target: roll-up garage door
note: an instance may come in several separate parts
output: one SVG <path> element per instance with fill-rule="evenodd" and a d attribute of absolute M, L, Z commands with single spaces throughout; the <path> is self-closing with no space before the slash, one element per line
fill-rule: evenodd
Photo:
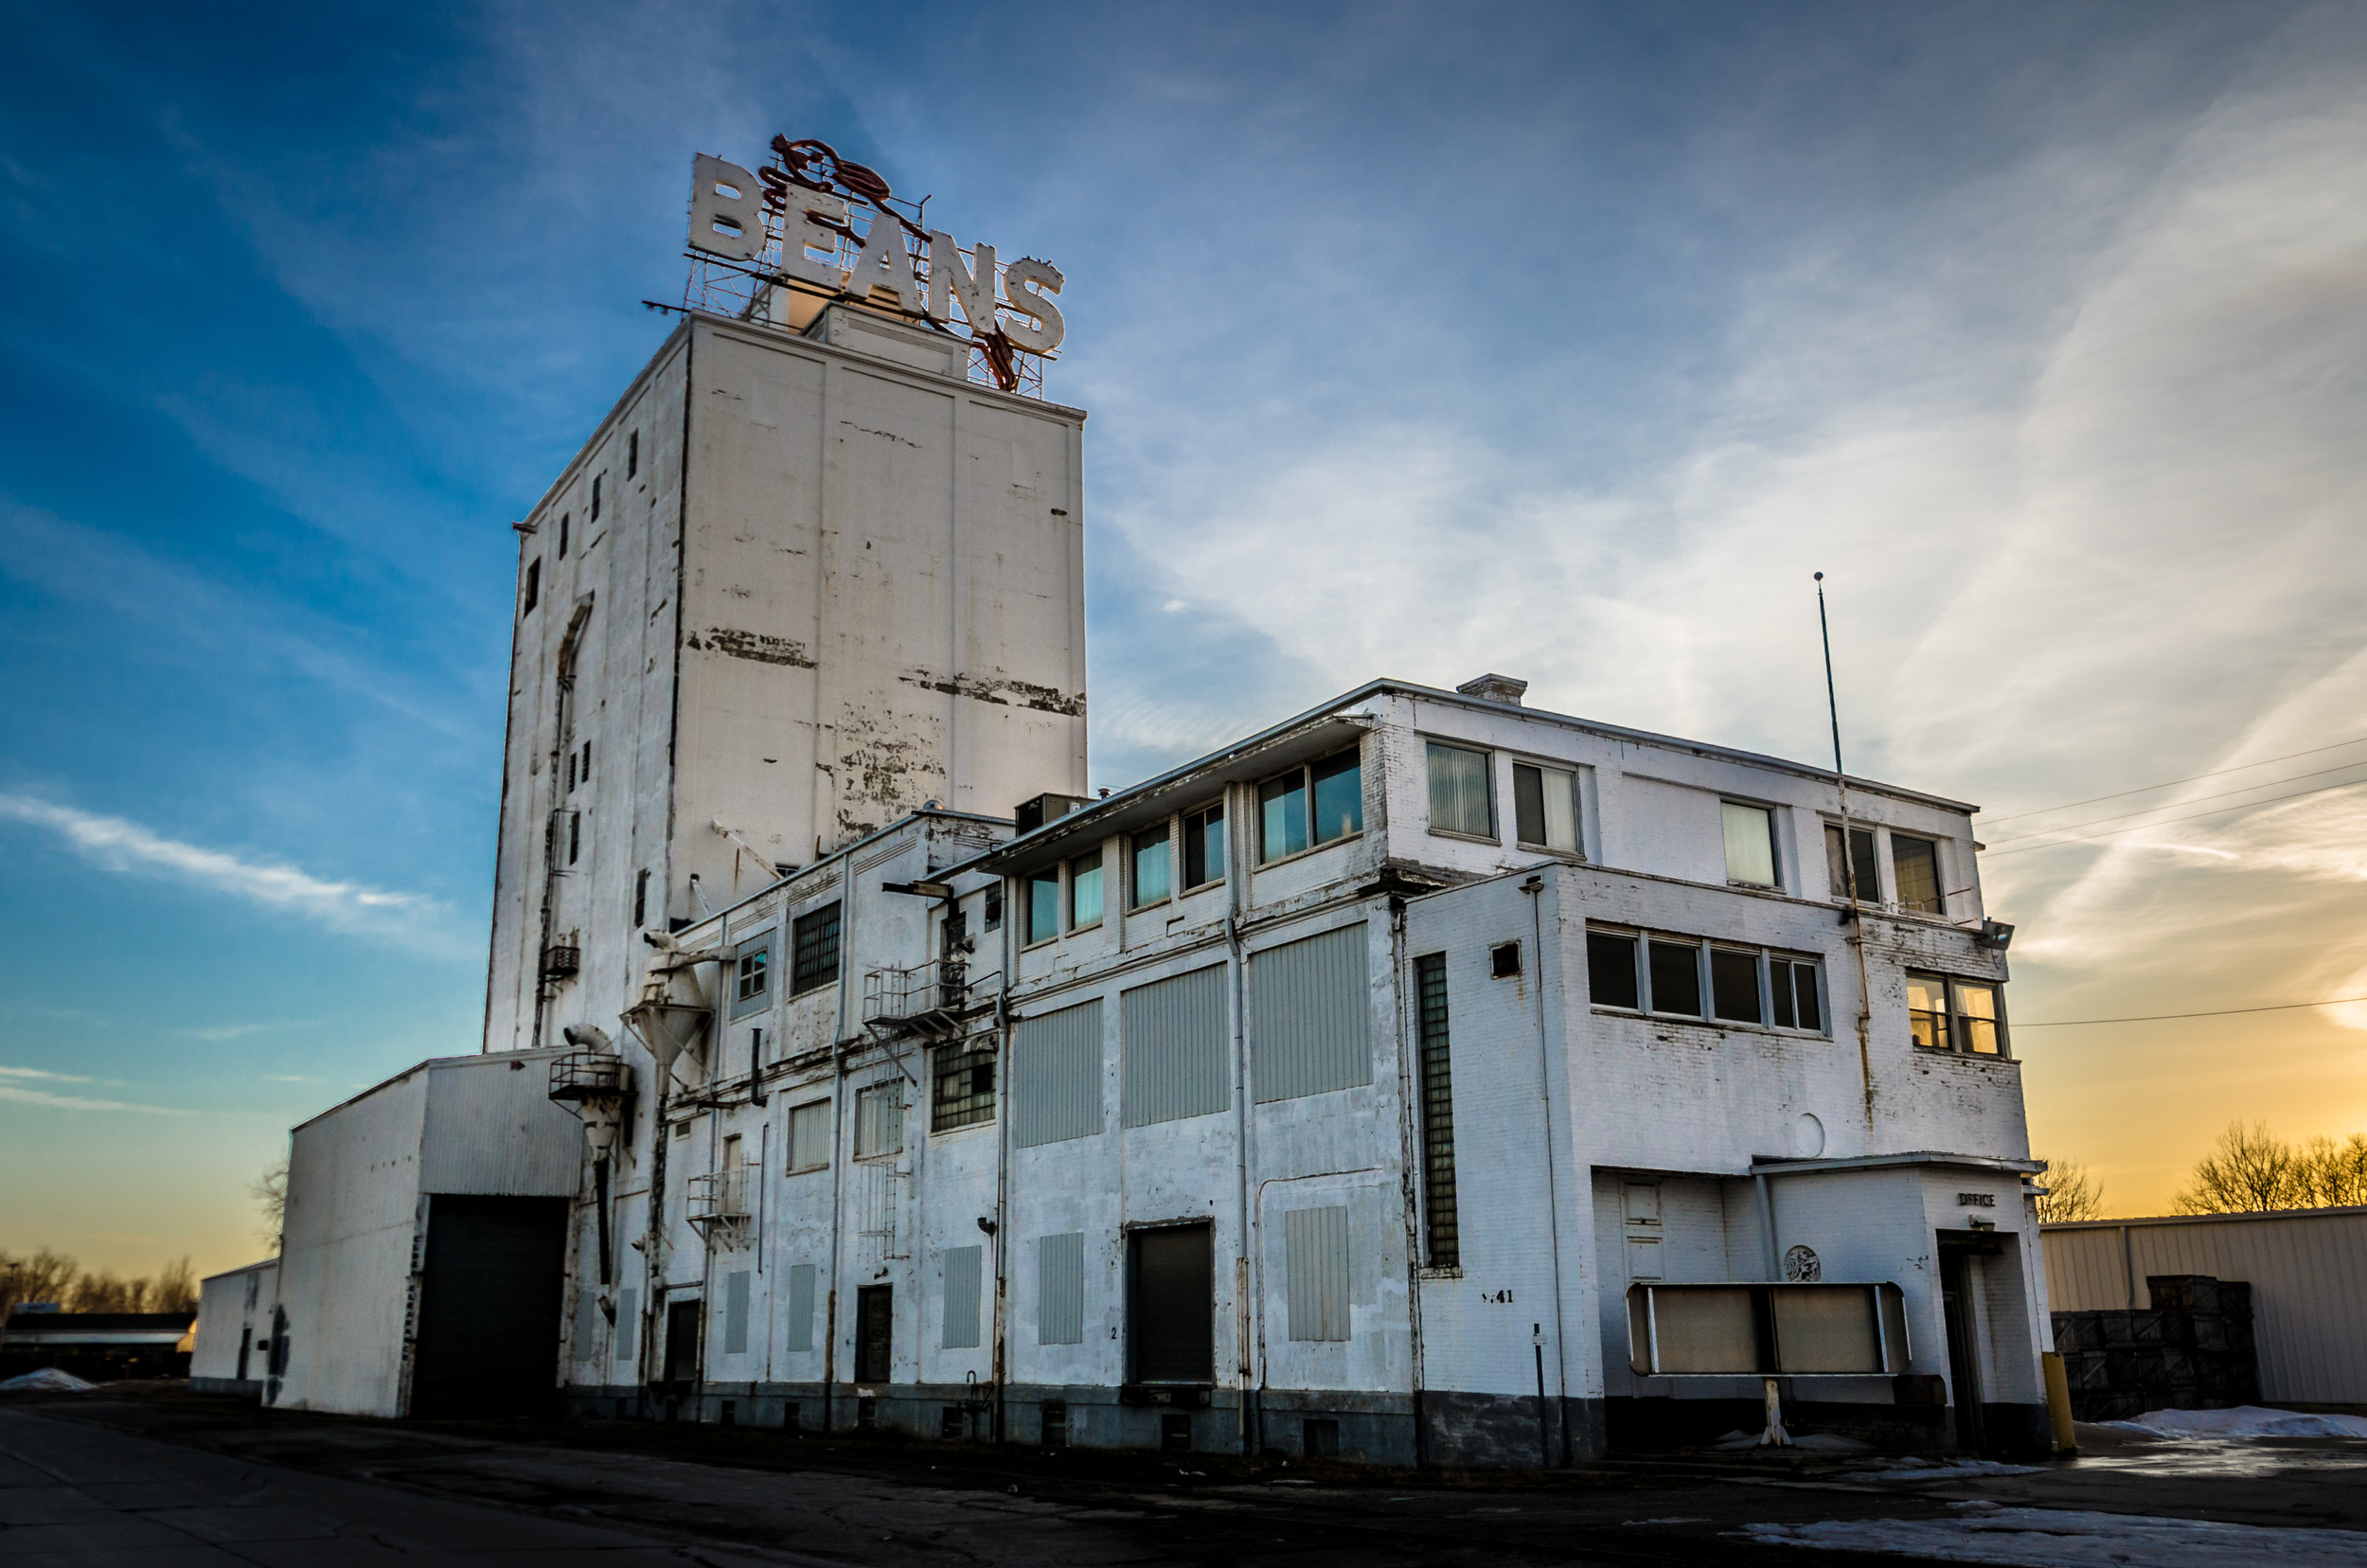
<path fill-rule="evenodd" d="M 549 1408 L 558 1379 L 569 1203 L 566 1199 L 436 1195 L 431 1203 L 410 1410 L 416 1416 L 540 1413 Z"/>

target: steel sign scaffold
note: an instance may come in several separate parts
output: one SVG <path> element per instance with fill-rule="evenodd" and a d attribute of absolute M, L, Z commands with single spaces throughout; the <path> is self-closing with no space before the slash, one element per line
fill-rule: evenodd
<path fill-rule="evenodd" d="M 818 140 L 774 136 L 770 163 L 754 171 L 706 153 L 695 154 L 687 252 L 692 267 L 685 306 L 758 318 L 801 330 L 831 303 L 853 303 L 948 335 L 965 328 L 977 371 L 1005 390 L 1041 392 L 1042 360 L 1056 354 L 1066 327 L 1055 300 L 1066 281 L 1057 267 L 1031 257 L 1002 263 L 989 244 L 962 247 L 950 233 L 926 226 L 925 205 L 895 197 L 885 178 Z"/>

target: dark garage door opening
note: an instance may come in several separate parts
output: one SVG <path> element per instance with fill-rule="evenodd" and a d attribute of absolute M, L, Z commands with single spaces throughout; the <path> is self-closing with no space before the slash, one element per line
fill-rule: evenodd
<path fill-rule="evenodd" d="M 410 1410 L 418 1416 L 543 1413 L 550 1409 L 558 1379 L 569 1203 L 566 1199 L 437 1195 L 432 1196 Z"/>
<path fill-rule="evenodd" d="M 1212 1383 L 1214 1309 L 1211 1269 L 1211 1229 L 1204 1224 L 1133 1232 L 1130 1240 L 1130 1316 L 1134 1381 L 1141 1383 Z"/>

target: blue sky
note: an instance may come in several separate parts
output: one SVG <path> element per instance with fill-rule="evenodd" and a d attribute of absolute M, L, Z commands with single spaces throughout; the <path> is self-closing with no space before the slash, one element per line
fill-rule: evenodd
<path fill-rule="evenodd" d="M 2367 791 L 2271 798 L 2367 776 L 2367 746 L 2249 766 L 2367 735 L 2360 366 L 2367 364 L 2367 13 L 2283 5 L 824 8 L 705 5 L 249 11 L 0 9 L 0 1247 L 50 1243 L 128 1268 L 187 1251 L 216 1269 L 254 1251 L 244 1188 L 294 1120 L 415 1060 L 477 1043 L 513 553 L 507 524 L 529 505 L 667 330 L 639 301 L 676 298 L 690 153 L 754 161 L 775 130 L 833 140 L 963 234 L 1059 263 L 1071 331 L 1049 390 L 1086 408 L 1094 781 L 1116 786 L 1379 673 L 1449 684 L 1491 668 L 1529 678 L 1540 705 L 1816 760 L 1825 746 L 1809 572 L 1830 573 L 1851 766 L 2012 812 L 2240 766 L 2249 771 L 1984 830 L 1993 908 L 2018 922 L 2016 1016 L 2081 1018 L 2367 994 Z M 2228 1115 L 2264 1115 L 2295 1135 L 2367 1127 L 2365 1007 L 2022 1037 L 2038 1142 L 2098 1165 L 2116 1203 L 2151 1209 Z M 2007 836 L 2139 807 L 2138 830 L 2057 848 Z"/>

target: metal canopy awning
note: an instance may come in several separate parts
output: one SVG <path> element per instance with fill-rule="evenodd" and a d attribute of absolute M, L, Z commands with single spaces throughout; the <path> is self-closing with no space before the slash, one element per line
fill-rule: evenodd
<path fill-rule="evenodd" d="M 1921 1166 L 2026 1175 L 2039 1174 L 2046 1168 L 2044 1161 L 1921 1150 L 1888 1154 L 1847 1157 L 1795 1159 L 1753 1159 L 1750 1174 L 1770 1176 L 1790 1174 L 1829 1173 Z"/>
<path fill-rule="evenodd" d="M 1113 834 L 1135 831 L 1163 822 L 1178 811 L 1207 803 L 1225 785 L 1264 779 L 1290 766 L 1319 759 L 1356 742 L 1371 726 L 1370 720 L 1331 714 L 1281 732 L 1255 737 L 1229 750 L 1088 806 L 1002 846 L 938 874 L 942 877 L 971 870 L 1014 876 L 1027 876 Z"/>

